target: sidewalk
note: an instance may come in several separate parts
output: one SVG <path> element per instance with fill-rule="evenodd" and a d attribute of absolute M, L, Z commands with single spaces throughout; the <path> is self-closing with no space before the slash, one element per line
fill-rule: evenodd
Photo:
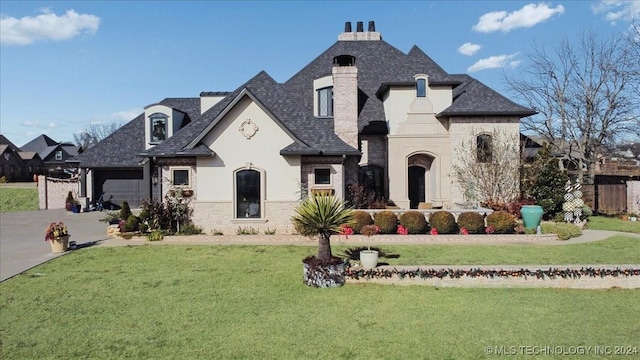
<path fill-rule="evenodd" d="M 629 236 L 640 239 L 640 234 L 624 233 L 620 232 L 597 230 L 584 230 L 582 236 L 564 241 L 557 240 L 556 235 L 435 235 L 376 235 L 370 238 L 371 246 L 398 245 L 507 245 L 511 246 L 534 245 L 558 246 L 598 241 L 617 235 Z M 166 236 L 163 241 L 149 242 L 143 237 L 135 237 L 129 240 L 113 237 L 99 242 L 97 246 L 156 245 L 283 245 L 317 246 L 317 238 L 310 238 L 298 235 L 264 235 L 259 235 L 219 235 Z M 340 235 L 335 235 L 330 238 L 333 245 L 366 246 L 368 242 L 367 237 L 360 235 L 351 235 L 347 237 Z"/>

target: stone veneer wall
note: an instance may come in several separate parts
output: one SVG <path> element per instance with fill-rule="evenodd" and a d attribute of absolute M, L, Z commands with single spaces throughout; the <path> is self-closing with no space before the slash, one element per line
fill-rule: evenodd
<path fill-rule="evenodd" d="M 257 230 L 262 234 L 266 230 L 276 230 L 276 234 L 290 234 L 294 232 L 291 223 L 290 218 L 294 213 L 294 209 L 300 203 L 296 201 L 265 201 L 265 219 L 233 219 L 233 202 L 193 202 L 194 209 L 193 222 L 198 226 L 203 227 L 203 233 L 210 234 L 213 229 L 221 231 L 226 235 L 231 235 L 235 234 L 238 227 L 252 227 Z"/>
<path fill-rule="evenodd" d="M 79 183 L 78 179 L 64 179 L 50 178 L 43 175 L 38 175 L 38 185 L 39 209 L 43 210 L 46 209 L 63 209 L 66 205 L 66 201 L 65 201 L 69 191 L 71 191 L 75 199 L 81 200 L 78 197 Z"/>
<path fill-rule="evenodd" d="M 313 183 L 314 179 L 314 169 L 318 167 L 331 167 L 332 171 L 331 186 L 318 186 L 318 188 L 330 188 L 334 189 L 336 197 L 344 198 L 343 185 L 343 173 L 342 158 L 337 156 L 328 156 L 326 157 L 303 157 L 301 167 L 301 184 L 302 188 L 308 190 L 306 195 L 310 195 L 310 190 L 315 187 Z"/>
<path fill-rule="evenodd" d="M 640 216 L 640 181 L 627 181 L 627 213 L 633 213 Z"/>

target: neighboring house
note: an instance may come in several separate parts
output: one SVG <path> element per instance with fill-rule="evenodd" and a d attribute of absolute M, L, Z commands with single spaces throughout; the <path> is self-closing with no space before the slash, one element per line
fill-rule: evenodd
<path fill-rule="evenodd" d="M 0 135 L 0 177 L 4 177 L 9 181 L 13 182 L 18 181 L 33 181 L 34 175 L 38 175 L 42 173 L 43 169 L 43 163 L 38 154 L 34 152 L 22 151 L 3 135 Z"/>
<path fill-rule="evenodd" d="M 328 192 L 343 198 L 348 196 L 348 185 L 358 183 L 381 195 L 402 209 L 417 208 L 421 202 L 447 208 L 463 201 L 458 179 L 451 178 L 452 166 L 457 160 L 455 151 L 465 142 L 477 143 L 486 157 L 492 141 L 491 134 L 497 130 L 519 139 L 519 118 L 535 114 L 533 110 L 514 103 L 468 75 L 447 73 L 416 45 L 406 54 L 384 41 L 372 21 L 367 32 L 359 21 L 355 32 L 348 22 L 338 41 L 284 83 L 279 83 L 262 71 L 232 92 L 202 92 L 199 98 L 181 99 L 168 98 L 146 107 L 145 112 L 93 147 L 71 160 L 81 168 L 82 192 L 96 200 L 103 191 L 115 202 L 126 200 L 133 206 L 139 206 L 142 199 L 161 199 L 174 184 L 193 189 L 194 222 L 206 229 L 235 229 L 239 226 L 290 229 L 290 217 L 302 194 Z M 513 154 L 515 161 L 519 161 L 519 154 Z"/>
<path fill-rule="evenodd" d="M 44 170 L 41 174 L 54 177 L 69 178 L 76 170 L 65 161 L 77 155 L 79 147 L 69 143 L 61 143 L 54 140 L 46 135 L 42 134 L 21 147 L 21 151 L 28 152 L 37 153 L 44 164 Z"/>

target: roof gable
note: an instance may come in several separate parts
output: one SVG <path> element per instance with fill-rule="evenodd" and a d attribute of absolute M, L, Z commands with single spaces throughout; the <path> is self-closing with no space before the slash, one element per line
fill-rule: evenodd
<path fill-rule="evenodd" d="M 523 117 L 537 114 L 533 110 L 515 103 L 487 86 L 478 80 L 466 74 L 451 75 L 463 83 L 454 89 L 453 94 L 453 104 L 436 116 L 516 116 Z"/>

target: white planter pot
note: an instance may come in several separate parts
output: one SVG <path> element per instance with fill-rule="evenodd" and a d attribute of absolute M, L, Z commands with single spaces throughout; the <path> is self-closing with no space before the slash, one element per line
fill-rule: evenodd
<path fill-rule="evenodd" d="M 378 251 L 374 250 L 363 250 L 361 251 L 360 252 L 360 259 L 362 268 L 367 269 L 372 269 L 376 267 L 377 266 L 378 258 Z"/>
<path fill-rule="evenodd" d="M 630 221 L 636 221 L 639 219 L 636 217 L 630 217 Z"/>

